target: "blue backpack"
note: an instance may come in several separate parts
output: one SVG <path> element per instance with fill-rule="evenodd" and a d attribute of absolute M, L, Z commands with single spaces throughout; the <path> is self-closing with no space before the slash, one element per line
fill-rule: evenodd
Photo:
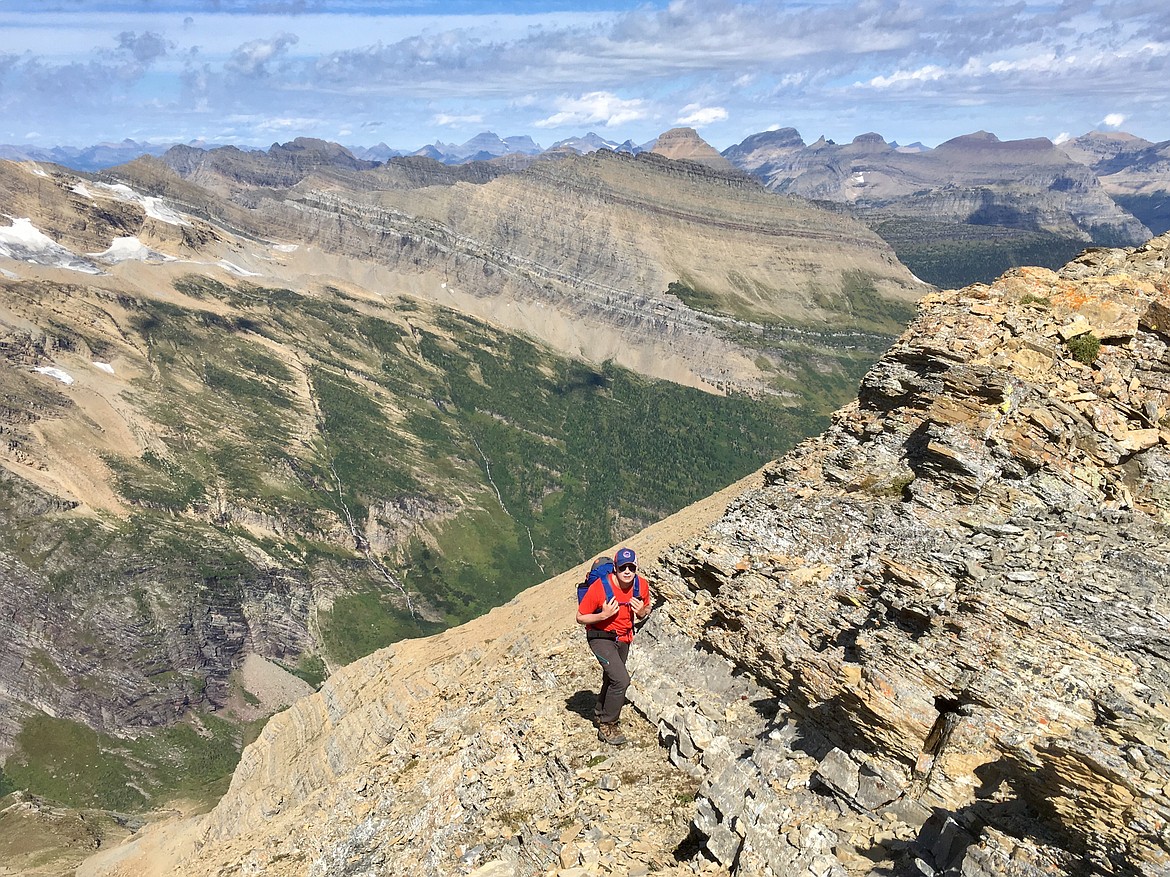
<path fill-rule="evenodd" d="M 591 568 L 584 581 L 577 586 L 578 606 L 584 598 L 590 586 L 600 578 L 602 582 L 607 602 L 615 597 L 609 576 L 616 572 L 612 558 L 606 556 L 602 556 L 593 561 Z M 641 599 L 641 576 L 635 576 L 633 591 L 633 598 Z"/>

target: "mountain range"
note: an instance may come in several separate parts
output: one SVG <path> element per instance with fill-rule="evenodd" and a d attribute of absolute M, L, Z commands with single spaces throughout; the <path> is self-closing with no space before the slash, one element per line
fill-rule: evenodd
<path fill-rule="evenodd" d="M 184 795 L 213 802 L 258 724 L 343 665 L 389 643 L 456 625 L 745 474 L 820 428 L 910 316 L 925 290 L 877 235 L 848 217 L 767 192 L 751 178 L 653 154 L 591 153 L 514 170 L 489 163 L 446 165 L 421 156 L 366 162 L 336 144 L 301 139 L 264 152 L 179 147 L 92 175 L 36 163 L 0 162 L 0 200 L 11 224 L 0 227 L 0 384 L 5 402 L 0 465 L 0 752 L 0 787 L 24 789 L 76 807 L 134 811 Z"/>
<path fill-rule="evenodd" d="M 808 145 L 794 128 L 757 133 L 720 153 L 704 142 L 692 128 L 669 130 L 647 144 L 617 143 L 592 133 L 543 148 L 526 135 L 503 138 L 486 131 L 460 145 L 437 142 L 410 153 L 451 165 L 488 164 L 496 169 L 477 172 L 520 171 L 535 163 L 603 150 L 632 154 L 652 151 L 673 159 L 688 159 L 722 171 L 737 169 L 757 177 L 770 191 L 807 198 L 858 218 L 882 236 L 921 279 L 943 288 L 992 279 L 1009 266 L 1031 264 L 1058 267 L 1087 245 L 1133 245 L 1170 228 L 1170 169 L 1167 144 L 1155 144 L 1127 134 L 1094 132 L 1056 144 L 1044 138 L 1004 142 L 984 131 L 958 137 L 930 149 L 919 144 L 900 146 L 870 132 L 842 145 L 822 138 Z M 164 147 L 145 148 L 129 141 L 81 150 L 37 150 L 0 146 L 0 156 L 54 161 L 90 171 L 144 154 L 164 155 Z M 343 150 L 352 160 L 383 163 L 405 155 L 404 151 L 381 145 Z M 202 143 L 174 147 L 176 151 L 206 150 Z M 283 149 L 276 143 L 267 152 Z"/>

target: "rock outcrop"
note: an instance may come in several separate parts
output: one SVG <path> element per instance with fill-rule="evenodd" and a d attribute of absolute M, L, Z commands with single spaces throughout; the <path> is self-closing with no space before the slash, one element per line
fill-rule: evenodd
<path fill-rule="evenodd" d="M 831 428 L 770 467 L 705 530 L 698 517 L 676 520 L 637 539 L 661 602 L 633 648 L 634 688 L 633 747 L 602 752 L 586 721 L 596 669 L 572 632 L 571 574 L 537 587 L 478 621 L 429 640 L 402 643 L 338 672 L 322 691 L 275 718 L 243 758 L 229 794 L 202 820 L 147 831 L 136 843 L 91 861 L 81 874 L 456 874 L 499 875 L 624 873 L 1024 875 L 1101 873 L 1153 877 L 1170 872 L 1170 549 L 1170 241 L 1169 235 L 1136 250 L 1091 251 L 1059 272 L 1022 268 L 989 285 L 929 296 L 911 328 L 865 377 L 857 402 L 839 411 Z"/>
<path fill-rule="evenodd" d="M 682 127 L 669 130 L 658 136 L 650 152 L 672 159 L 681 159 L 705 165 L 719 171 L 730 172 L 735 170 L 735 165 L 708 144 L 693 128 Z"/>
<path fill-rule="evenodd" d="M 953 873 L 1078 873 L 1089 866 L 1109 873 L 1164 874 L 1169 865 L 1170 697 L 1170 554 L 1165 543 L 1170 516 L 1170 333 L 1167 329 L 1169 237 L 1134 252 L 1091 252 L 1060 272 L 1020 269 L 987 286 L 929 297 L 911 329 L 865 377 L 858 402 L 838 413 L 834 427 L 768 470 L 766 488 L 741 498 L 714 529 L 664 557 L 667 599 L 638 654 L 639 700 L 680 762 L 698 760 L 704 770 L 697 821 L 717 858 L 745 873 L 857 870 L 875 861 L 897 869 L 955 869 Z M 1080 363 L 1069 348 L 1090 335 L 1103 341 L 1092 364 Z M 694 708 L 696 647 L 708 691 Z M 824 820 L 826 795 L 839 803 L 845 820 Z M 812 835 L 782 827 L 821 825 Z"/>

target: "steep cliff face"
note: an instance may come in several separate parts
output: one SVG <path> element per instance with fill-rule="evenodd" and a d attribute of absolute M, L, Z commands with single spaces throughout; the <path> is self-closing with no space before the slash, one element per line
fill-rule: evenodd
<path fill-rule="evenodd" d="M 275 875 L 401 873 L 507 875 L 708 871 L 727 874 L 1121 874 L 1154 877 L 1170 870 L 1170 596 L 1170 493 L 1170 235 L 1137 250 L 1092 251 L 1058 272 L 1024 268 L 983 286 L 928 297 L 911 328 L 865 377 L 857 402 L 838 412 L 833 427 L 764 471 L 762 481 L 711 502 L 727 511 L 705 530 L 698 511 L 635 538 L 661 601 L 633 647 L 635 715 L 627 720 L 636 743 L 616 753 L 594 742 L 586 718 L 596 671 L 571 627 L 571 574 L 531 590 L 484 619 L 434 639 L 404 643 L 343 670 L 320 692 L 273 720 L 244 758 L 228 795 L 208 817 L 155 830 L 90 862 L 81 874 L 216 873 L 247 868 Z M 692 833 L 681 838 L 683 801 Z"/>
<path fill-rule="evenodd" d="M 744 358 L 723 337 L 739 330 L 731 321 L 794 325 L 813 330 L 890 330 L 924 287 L 897 263 L 886 243 L 859 223 L 793 199 L 774 198 L 745 176 L 650 154 L 637 157 L 606 152 L 541 161 L 516 174 L 481 164 L 454 169 L 423 159 L 397 159 L 379 168 L 358 173 L 346 165 L 316 169 L 291 182 L 279 157 L 247 156 L 247 170 L 235 167 L 243 159 L 215 151 L 197 163 L 175 163 L 184 176 L 229 196 L 220 209 L 232 224 L 267 237 L 303 242 L 341 257 L 382 265 L 419 293 L 455 304 L 459 309 L 538 335 L 558 347 L 599 360 L 626 357 L 623 331 L 634 330 L 663 342 L 656 358 L 673 364 L 694 357 L 690 371 L 708 386 L 760 384 L 750 357 Z M 146 162 L 115 171 L 129 180 L 165 186 Z M 848 300 L 858 287 L 874 300 L 867 309 Z"/>
<path fill-rule="evenodd" d="M 1092 168 L 1099 178 L 1103 189 L 1120 205 L 1131 212 L 1157 235 L 1170 229 L 1170 142 L 1153 143 L 1124 133 L 1092 132 L 1061 144 L 1060 148 L 1075 160 Z"/>

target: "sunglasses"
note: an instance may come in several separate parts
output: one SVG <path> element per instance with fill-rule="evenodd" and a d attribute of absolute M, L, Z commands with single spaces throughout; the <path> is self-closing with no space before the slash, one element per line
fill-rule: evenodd
<path fill-rule="evenodd" d="M 618 571 L 637 571 L 637 564 L 624 564 L 617 567 Z"/>

